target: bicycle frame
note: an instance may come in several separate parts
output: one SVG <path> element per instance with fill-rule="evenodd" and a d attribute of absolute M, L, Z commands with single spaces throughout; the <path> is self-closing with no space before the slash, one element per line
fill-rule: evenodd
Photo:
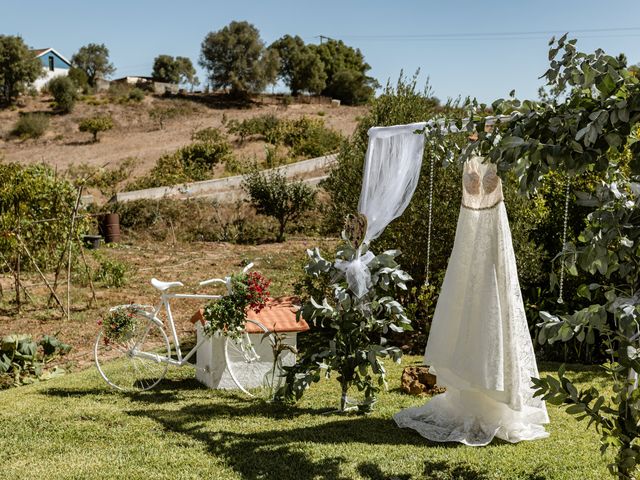
<path fill-rule="evenodd" d="M 160 357 L 156 355 L 145 352 L 136 351 L 137 356 L 149 358 L 153 360 L 165 362 L 171 365 L 180 367 L 186 364 L 199 348 L 207 339 L 206 335 L 183 357 L 180 344 L 171 310 L 170 301 L 175 298 L 213 300 L 221 298 L 221 295 L 195 294 L 162 293 L 160 303 L 154 308 L 153 313 L 149 312 L 145 314 L 149 320 L 164 328 L 165 326 L 161 319 L 157 315 L 164 307 L 167 317 L 167 321 L 176 351 L 177 359 Z"/>

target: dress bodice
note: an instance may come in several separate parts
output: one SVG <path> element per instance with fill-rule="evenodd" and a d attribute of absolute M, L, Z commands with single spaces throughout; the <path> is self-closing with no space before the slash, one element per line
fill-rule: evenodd
<path fill-rule="evenodd" d="M 463 177 L 463 190 L 462 205 L 466 208 L 480 210 L 491 208 L 500 203 L 503 199 L 501 180 L 497 173 L 496 165 L 488 162 L 482 163 L 482 157 L 473 157 L 465 163 Z"/>

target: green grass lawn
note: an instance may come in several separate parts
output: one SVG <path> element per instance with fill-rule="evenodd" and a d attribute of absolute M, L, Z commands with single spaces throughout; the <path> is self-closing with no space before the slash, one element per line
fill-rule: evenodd
<path fill-rule="evenodd" d="M 160 479 L 423 479 L 577 479 L 584 480 L 609 478 L 604 459 L 600 458 L 597 434 L 565 413 L 562 408 L 548 406 L 551 419 L 549 439 L 513 445 L 498 441 L 482 448 L 430 443 L 412 431 L 397 428 L 391 417 L 399 409 L 423 403 L 425 399 L 403 395 L 398 389 L 401 365 L 389 365 L 390 391 L 381 396 L 374 414 L 367 416 L 324 414 L 338 403 L 339 390 L 336 380 L 324 381 L 312 388 L 298 405 L 288 408 L 248 399 L 237 393 L 207 390 L 195 381 L 193 368 L 171 369 L 168 377 L 152 392 L 131 396 L 110 392 L 94 368 L 41 383 L 0 392 L 0 479 L 74 479 L 97 478 Z M 581 368 L 568 373 L 581 384 L 602 384 L 605 378 L 594 369 Z M 405 357 L 403 365 L 419 361 L 419 357 Z M 543 366 L 542 371 L 555 371 L 555 365 Z"/>

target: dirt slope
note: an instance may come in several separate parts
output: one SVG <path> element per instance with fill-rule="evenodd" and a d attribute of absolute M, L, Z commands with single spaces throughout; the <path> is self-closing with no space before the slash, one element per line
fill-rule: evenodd
<path fill-rule="evenodd" d="M 98 105 L 90 105 L 85 102 L 78 102 L 74 111 L 67 115 L 51 115 L 50 98 L 45 97 L 25 98 L 25 106 L 12 110 L 0 110 L 0 156 L 6 160 L 24 163 L 45 162 L 63 171 L 72 164 L 108 165 L 115 168 L 125 158 L 133 157 L 137 159 L 134 176 L 138 176 L 151 168 L 159 156 L 189 143 L 193 132 L 204 127 L 221 127 L 224 119 L 242 119 L 268 113 L 272 113 L 282 118 L 299 118 L 303 116 L 323 119 L 327 125 L 346 135 L 353 133 L 359 117 L 365 113 L 365 107 L 353 107 L 312 104 L 293 104 L 286 107 L 272 103 L 258 102 L 247 108 L 211 103 L 207 105 L 196 101 L 169 99 L 147 96 L 142 103 L 110 103 Z M 9 137 L 9 133 L 21 113 L 42 112 L 50 115 L 50 128 L 42 138 L 35 140 L 21 140 Z M 79 132 L 77 126 L 79 119 L 98 114 L 108 114 L 112 116 L 116 125 L 113 130 L 101 134 L 99 143 L 90 143 L 91 135 Z M 160 105 L 180 105 L 189 112 L 186 116 L 168 121 L 162 130 L 149 116 L 149 109 Z M 264 144 L 260 142 L 247 142 L 243 145 L 234 145 L 236 156 L 264 158 Z M 104 101 L 105 96 L 97 98 Z"/>

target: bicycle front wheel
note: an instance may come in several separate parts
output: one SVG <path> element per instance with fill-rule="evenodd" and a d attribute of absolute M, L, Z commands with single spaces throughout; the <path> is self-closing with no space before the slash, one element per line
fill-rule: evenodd
<path fill-rule="evenodd" d="M 252 397 L 258 397 L 268 399 L 272 398 L 281 371 L 279 359 L 274 368 L 274 355 L 275 337 L 262 323 L 247 318 L 247 325 L 251 332 L 257 331 L 257 333 L 244 333 L 237 339 L 228 337 L 225 339 L 224 350 L 227 370 L 234 382 L 242 392 Z"/>
<path fill-rule="evenodd" d="M 168 338 L 162 327 L 145 316 L 138 314 L 139 318 L 134 333 L 126 338 L 116 341 L 105 338 L 102 330 L 98 333 L 94 348 L 95 361 L 98 371 L 107 384 L 118 390 L 126 392 L 138 392 L 148 390 L 156 386 L 165 377 L 168 367 L 168 361 L 170 357 L 170 346 Z"/>

